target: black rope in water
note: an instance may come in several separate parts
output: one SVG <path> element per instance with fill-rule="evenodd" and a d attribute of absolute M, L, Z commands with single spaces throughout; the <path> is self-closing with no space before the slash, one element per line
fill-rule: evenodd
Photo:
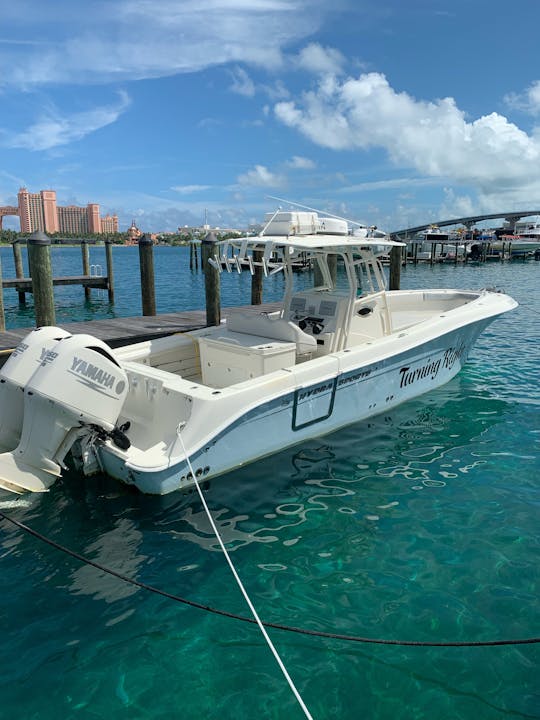
<path fill-rule="evenodd" d="M 102 565 L 50 539 L 28 526 L 0 512 L 0 519 L 6 520 L 20 529 L 54 548 L 76 559 L 81 562 L 117 578 L 124 582 L 183 604 L 215 614 L 227 617 L 247 623 L 256 624 L 255 619 L 226 611 L 196 602 L 168 592 L 126 576 L 112 569 Z M 540 637 L 520 639 L 481 641 L 437 642 L 429 641 L 414 641 L 370 638 L 344 634 L 313 630 L 269 622 L 262 622 L 265 627 L 284 631 L 330 639 L 364 643 L 405 646 L 442 647 L 465 647 L 517 645 L 540 643 Z"/>

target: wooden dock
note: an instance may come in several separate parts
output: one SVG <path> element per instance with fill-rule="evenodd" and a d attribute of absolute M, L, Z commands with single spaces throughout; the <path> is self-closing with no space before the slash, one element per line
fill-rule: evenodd
<path fill-rule="evenodd" d="M 206 312 L 202 310 L 196 310 L 150 316 L 140 316 L 65 323 L 56 324 L 73 334 L 86 333 L 101 339 L 113 348 L 153 339 L 180 332 L 186 332 L 204 327 L 206 323 Z M 0 366 L 5 361 L 11 352 L 33 327 L 29 327 L 10 329 L 0 333 Z M 242 306 L 242 310 L 255 313 L 266 312 L 271 312 L 280 308 L 278 303 Z M 228 312 L 234 308 L 222 308 L 221 317 L 226 319 Z"/>
<path fill-rule="evenodd" d="M 52 278 L 53 286 L 58 286 L 81 285 L 84 287 L 103 289 L 108 289 L 108 277 L 104 276 L 84 275 L 78 276 L 69 276 Z M 32 279 L 29 277 L 22 277 L 20 278 L 3 279 L 2 284 L 3 288 L 13 288 L 20 292 L 32 293 Z"/>

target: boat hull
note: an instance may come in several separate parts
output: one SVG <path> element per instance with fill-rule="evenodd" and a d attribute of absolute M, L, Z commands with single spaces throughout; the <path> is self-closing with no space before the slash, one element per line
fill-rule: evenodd
<path fill-rule="evenodd" d="M 99 450 L 100 464 L 106 473 L 136 487 L 143 493 L 163 495 L 181 489 L 187 489 L 194 485 L 193 472 L 198 480 L 207 480 L 311 438 L 325 434 L 383 412 L 446 383 L 460 371 L 477 337 L 489 322 L 488 318 L 436 337 L 399 353 L 386 350 L 376 359 L 350 363 L 352 353 L 344 351 L 335 355 L 335 374 L 285 393 L 263 396 L 258 405 L 237 417 L 198 448 L 186 447 L 191 467 L 184 457 L 166 467 L 157 469 L 128 466 L 115 448 L 103 445 Z"/>

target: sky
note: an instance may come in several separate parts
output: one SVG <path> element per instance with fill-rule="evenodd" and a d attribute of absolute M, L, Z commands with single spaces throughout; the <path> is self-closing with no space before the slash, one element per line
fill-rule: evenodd
<path fill-rule="evenodd" d="M 134 221 L 143 232 L 174 231 L 187 224 L 245 228 L 289 201 L 392 231 L 420 224 L 485 213 L 540 209 L 540 0 L 189 0 L 0 0 L 0 205 L 14 204 L 21 185 L 31 192 L 55 188 L 59 205 L 99 203 L 101 214 L 117 213 L 121 231 Z M 17 218 L 5 218 L 4 228 L 20 229 Z"/>

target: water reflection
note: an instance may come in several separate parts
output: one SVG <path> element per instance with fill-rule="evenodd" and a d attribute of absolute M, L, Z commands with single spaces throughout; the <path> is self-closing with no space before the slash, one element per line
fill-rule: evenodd
<path fill-rule="evenodd" d="M 83 554 L 94 562 L 109 568 L 130 578 L 138 579 L 139 573 L 147 561 L 147 557 L 139 551 L 143 538 L 142 533 L 133 521 L 126 518 L 118 518 L 111 529 L 102 531 L 85 546 Z M 108 603 L 133 595 L 138 591 L 137 587 L 120 581 L 116 578 L 91 566 L 83 564 L 71 572 L 71 580 L 69 584 L 69 591 L 76 595 L 88 595 L 97 600 L 103 600 Z"/>
<path fill-rule="evenodd" d="M 326 437 L 313 440 L 212 481 L 206 497 L 221 535 L 228 549 L 233 552 L 252 544 L 265 545 L 279 543 L 287 547 L 302 543 L 302 536 L 317 529 L 324 534 L 327 525 L 332 528 L 347 516 L 362 524 L 368 534 L 378 527 L 378 523 L 391 519 L 402 520 L 411 513 L 411 499 L 419 490 L 442 493 L 448 483 L 457 482 L 489 461 L 477 457 L 483 451 L 490 458 L 497 442 L 496 426 L 503 421 L 508 408 L 506 403 L 483 392 L 464 402 L 460 390 L 460 383 L 457 379 L 446 388 L 397 409 L 393 412 L 347 428 Z M 175 499 L 158 499 L 161 509 L 157 516 L 157 525 L 172 536 L 211 552 L 220 550 L 197 496 L 193 494 L 186 506 Z"/>

